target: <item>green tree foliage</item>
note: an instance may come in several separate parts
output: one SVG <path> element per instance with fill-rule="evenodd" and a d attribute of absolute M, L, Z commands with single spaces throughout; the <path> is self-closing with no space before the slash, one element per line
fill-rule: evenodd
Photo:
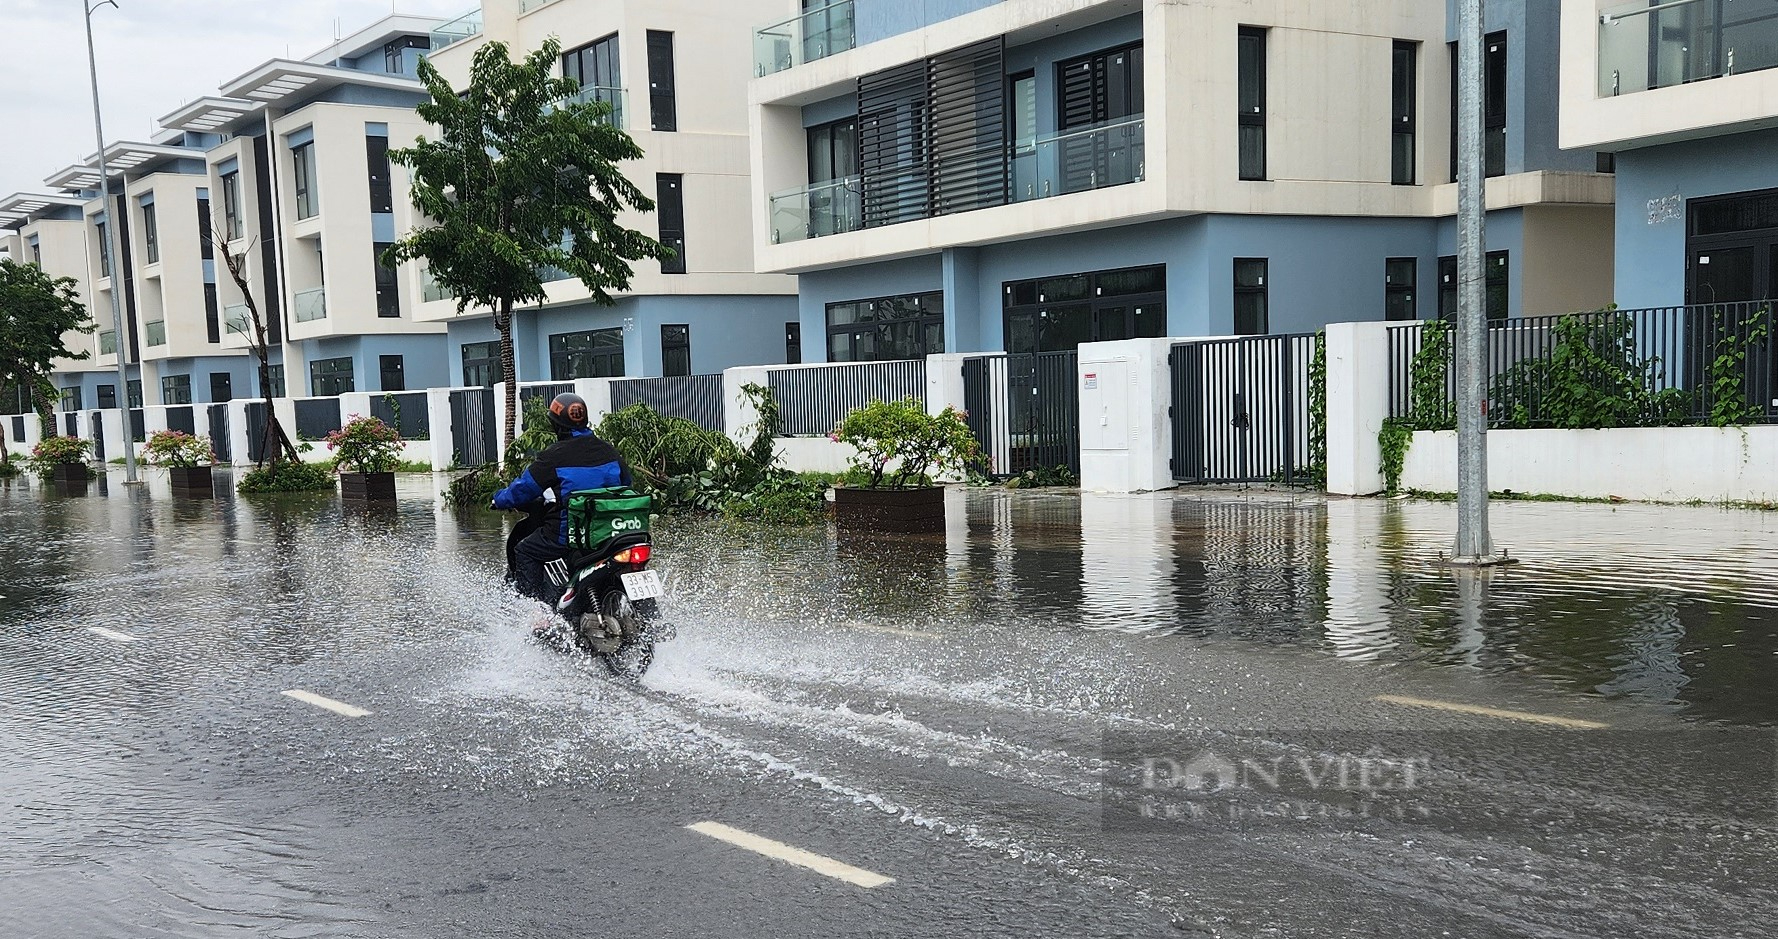
<path fill-rule="evenodd" d="M 67 332 L 89 332 L 95 327 L 78 293 L 78 283 L 72 278 L 52 278 L 35 264 L 24 264 L 9 260 L 0 260 L 0 388 L 16 386 L 28 389 L 40 416 L 46 435 L 55 435 L 52 413 L 56 390 L 50 378 L 55 359 L 86 360 L 89 352 L 68 350 L 63 341 Z"/>
<path fill-rule="evenodd" d="M 502 42 L 490 42 L 476 52 L 468 88 L 461 95 L 423 58 L 418 71 L 432 98 L 416 109 L 436 130 L 437 140 L 418 139 L 413 147 L 390 151 L 391 160 L 411 170 L 413 202 L 425 222 L 384 253 L 383 264 L 424 261 L 436 282 L 456 296 L 460 313 L 472 307 L 490 309 L 499 338 L 502 375 L 505 385 L 503 442 L 515 438 L 518 409 L 512 326 L 515 306 L 545 301 L 543 270 L 554 267 L 581 281 L 598 305 L 614 304 L 613 292 L 628 289 L 635 260 L 671 258 L 672 252 L 653 239 L 619 224 L 619 214 L 627 210 L 652 211 L 654 202 L 620 172 L 619 162 L 641 158 L 642 149 L 612 121 L 609 103 L 570 101 L 581 89 L 575 80 L 558 76 L 560 43 L 553 38 L 517 63 Z"/>

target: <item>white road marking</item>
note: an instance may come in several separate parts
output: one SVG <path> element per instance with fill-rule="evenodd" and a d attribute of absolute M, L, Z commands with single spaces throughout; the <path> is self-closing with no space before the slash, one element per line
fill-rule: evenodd
<path fill-rule="evenodd" d="M 131 643 L 139 641 L 138 638 L 103 627 L 92 626 L 94 627 L 87 627 L 88 631 L 100 636 L 120 642 Z"/>
<path fill-rule="evenodd" d="M 758 854 L 811 870 L 822 875 L 869 889 L 893 883 L 894 879 L 862 869 L 776 841 L 712 821 L 706 821 L 685 826 L 691 830 Z"/>
<path fill-rule="evenodd" d="M 288 690 L 281 693 L 286 696 L 348 717 L 356 718 L 370 715 L 372 712 L 332 699 L 303 690 Z"/>
<path fill-rule="evenodd" d="M 1397 695 L 1380 695 L 1373 700 L 1413 707 L 1421 707 L 1496 718 L 1548 724 L 1575 729 L 1607 729 L 1609 725 L 1601 722 L 1480 706 Z"/>
<path fill-rule="evenodd" d="M 940 634 L 896 627 L 855 621 L 843 624 L 848 628 L 923 639 L 939 639 L 944 638 Z"/>

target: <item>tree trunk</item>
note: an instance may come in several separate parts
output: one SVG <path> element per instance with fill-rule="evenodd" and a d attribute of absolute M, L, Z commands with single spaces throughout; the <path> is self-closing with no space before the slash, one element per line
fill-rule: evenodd
<path fill-rule="evenodd" d="M 46 438 L 59 435 L 54 418 L 53 404 L 42 388 L 39 386 L 32 389 L 32 396 L 40 422 L 41 434 Z"/>
<path fill-rule="evenodd" d="M 505 390 L 504 399 L 504 417 L 499 462 L 504 461 L 506 452 L 515 438 L 518 408 L 518 381 L 512 331 L 513 305 L 509 298 L 503 298 L 494 319 L 499 336 L 502 373 Z"/>

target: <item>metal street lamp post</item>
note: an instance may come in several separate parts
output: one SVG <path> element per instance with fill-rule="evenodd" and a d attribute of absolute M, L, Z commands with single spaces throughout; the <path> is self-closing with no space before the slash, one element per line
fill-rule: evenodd
<path fill-rule="evenodd" d="M 113 283 L 108 291 L 114 328 L 118 387 L 123 399 L 123 439 L 127 483 L 138 483 L 138 470 L 133 441 L 133 426 L 130 420 L 127 368 L 128 337 L 125 331 L 119 296 L 121 287 L 118 281 L 124 275 L 118 266 L 122 255 L 113 249 L 119 221 L 110 217 L 114 209 L 111 197 L 102 123 L 91 17 L 94 10 L 105 5 L 117 6 L 115 0 L 102 0 L 89 6 L 83 1 L 93 104 L 93 118 L 98 150 L 98 167 L 101 197 L 106 220 L 103 242 L 100 249 L 112 263 L 110 269 Z"/>

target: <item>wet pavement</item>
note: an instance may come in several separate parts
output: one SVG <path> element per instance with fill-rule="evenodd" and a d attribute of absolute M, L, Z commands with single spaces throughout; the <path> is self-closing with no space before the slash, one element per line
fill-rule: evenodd
<path fill-rule="evenodd" d="M 669 518 L 656 535 L 678 633 L 639 688 L 527 640 L 528 609 L 499 586 L 500 516 L 438 511 L 431 477 L 404 477 L 397 507 L 354 511 L 330 496 L 174 500 L 161 478 L 130 490 L 115 476 L 78 497 L 7 483 L 0 501 L 0 937 L 762 936 L 1773 936 L 1778 892 L 1778 513 L 1632 505 L 1496 504 L 1493 533 L 1522 563 L 1485 576 L 1455 576 L 1435 563 L 1455 522 L 1451 505 L 1201 491 L 1125 497 L 956 491 L 947 533 L 893 541 L 839 540 L 826 528 L 775 530 Z M 801 867 L 686 827 L 711 822 L 818 856 Z M 352 718 L 283 694 L 296 689 L 370 712 Z M 865 888 L 831 861 L 892 881 Z"/>

